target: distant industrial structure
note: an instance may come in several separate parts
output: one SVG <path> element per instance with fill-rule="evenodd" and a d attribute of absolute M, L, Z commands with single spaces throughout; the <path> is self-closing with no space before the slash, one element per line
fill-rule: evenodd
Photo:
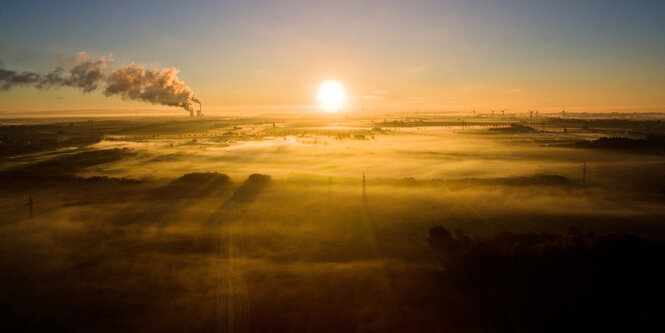
<path fill-rule="evenodd" d="M 199 102 L 199 108 L 196 112 L 196 117 L 201 117 L 203 116 L 202 109 L 202 104 L 203 103 Z M 190 117 L 194 117 L 194 110 L 192 109 L 193 110 L 189 110 L 190 114 Z"/>

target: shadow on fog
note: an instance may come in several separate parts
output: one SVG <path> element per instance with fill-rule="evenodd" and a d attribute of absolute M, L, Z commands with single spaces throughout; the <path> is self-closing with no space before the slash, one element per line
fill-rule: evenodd
<path fill-rule="evenodd" d="M 234 191 L 230 201 L 237 204 L 247 204 L 252 202 L 256 200 L 259 195 L 265 190 L 269 183 L 271 178 L 269 175 L 255 174 L 250 175 L 247 180 L 243 182 L 243 184 Z"/>
<path fill-rule="evenodd" d="M 208 225 L 205 233 L 198 228 L 218 211 L 229 210 L 221 206 L 231 195 L 232 183 L 228 175 L 215 173 L 189 173 L 159 188 L 145 187 L 143 183 L 119 183 L 113 179 L 84 180 L 53 172 L 47 183 L 40 181 L 40 186 L 54 185 L 61 181 L 81 192 L 75 196 L 77 205 L 63 206 L 70 218 L 85 221 L 76 231 L 61 230 L 62 220 L 42 221 L 48 211 L 39 210 L 34 224 L 16 225 L 23 229 L 28 228 L 32 234 L 29 238 L 16 235 L 2 246 L 3 252 L 9 248 L 19 248 L 24 250 L 1 259 L 0 306 L 5 329 L 12 331 L 112 331 L 142 327 L 149 330 L 169 331 L 177 327 L 181 330 L 213 330 L 219 328 L 215 320 L 219 315 L 218 301 L 224 291 L 216 289 L 220 278 L 226 280 L 227 276 L 217 276 L 210 260 L 218 254 L 230 255 L 225 234 Z M 233 200 L 246 205 L 255 200 L 269 182 L 270 176 L 254 175 L 236 189 Z M 87 208 L 102 203 L 106 209 L 93 215 Z M 104 193 L 101 197 L 97 195 L 78 197 L 87 191 Z M 183 317 L 175 315 L 189 312 L 194 308 L 199 309 L 196 314 Z M 58 244 L 55 251 L 50 244 Z M 171 315 L 159 320 L 165 313 Z"/>

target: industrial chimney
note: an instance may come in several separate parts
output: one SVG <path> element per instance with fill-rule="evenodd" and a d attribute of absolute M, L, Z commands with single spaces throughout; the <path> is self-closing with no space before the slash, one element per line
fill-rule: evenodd
<path fill-rule="evenodd" d="M 197 112 L 197 117 L 201 117 L 203 116 L 202 111 L 202 105 L 199 101 L 199 110 Z"/>

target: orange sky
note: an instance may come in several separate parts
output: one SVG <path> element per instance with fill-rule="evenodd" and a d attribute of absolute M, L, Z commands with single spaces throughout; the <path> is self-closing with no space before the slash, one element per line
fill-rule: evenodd
<path fill-rule="evenodd" d="M 145 3 L 119 5 L 112 3 L 102 5 L 72 1 L 72 6 L 41 4 L 7 4 L 0 13 L 0 28 L 8 33 L 0 40 L 0 68 L 47 73 L 58 65 L 57 58 L 85 51 L 94 59 L 112 52 L 116 61 L 111 68 L 135 63 L 150 68 L 177 67 L 180 76 L 203 101 L 204 110 L 211 113 L 273 109 L 277 110 L 310 111 L 316 107 L 316 88 L 323 80 L 336 79 L 345 85 L 349 95 L 347 109 L 378 109 L 462 111 L 476 109 L 480 112 L 502 109 L 525 113 L 528 108 L 554 113 L 565 107 L 569 112 L 620 111 L 630 112 L 665 111 L 665 24 L 662 17 L 665 5 L 647 1 L 632 5 L 617 1 L 554 4 L 546 1 L 498 4 L 494 2 L 436 1 L 417 0 L 412 2 L 386 1 L 375 3 L 308 1 L 290 1 L 285 4 L 266 1 L 185 4 L 167 2 L 158 8 Z M 178 109 L 104 96 L 99 90 L 85 95 L 72 88 L 40 90 L 27 86 L 0 92 L 0 112 L 15 113 L 45 110 L 161 110 L 178 113 Z"/>

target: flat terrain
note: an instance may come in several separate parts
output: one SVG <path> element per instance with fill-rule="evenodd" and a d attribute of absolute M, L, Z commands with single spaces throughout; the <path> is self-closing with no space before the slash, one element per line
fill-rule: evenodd
<path fill-rule="evenodd" d="M 430 114 L 413 119 L 397 114 L 370 116 L 335 115 L 180 118 L 72 119 L 57 121 L 0 120 L 0 273 L 0 301 L 3 323 L 21 330 L 108 331 L 136 330 L 149 331 L 400 331 L 483 331 L 487 329 L 459 308 L 460 292 L 447 284 L 445 266 L 427 239 L 433 225 L 462 230 L 473 238 L 507 232 L 567 233 L 571 226 L 583 232 L 635 234 L 646 239 L 665 239 L 665 154 L 658 144 L 638 149 L 593 144 L 598 138 L 620 136 L 633 140 L 665 133 L 665 125 L 658 120 L 527 118 L 508 116 L 465 117 Z"/>

